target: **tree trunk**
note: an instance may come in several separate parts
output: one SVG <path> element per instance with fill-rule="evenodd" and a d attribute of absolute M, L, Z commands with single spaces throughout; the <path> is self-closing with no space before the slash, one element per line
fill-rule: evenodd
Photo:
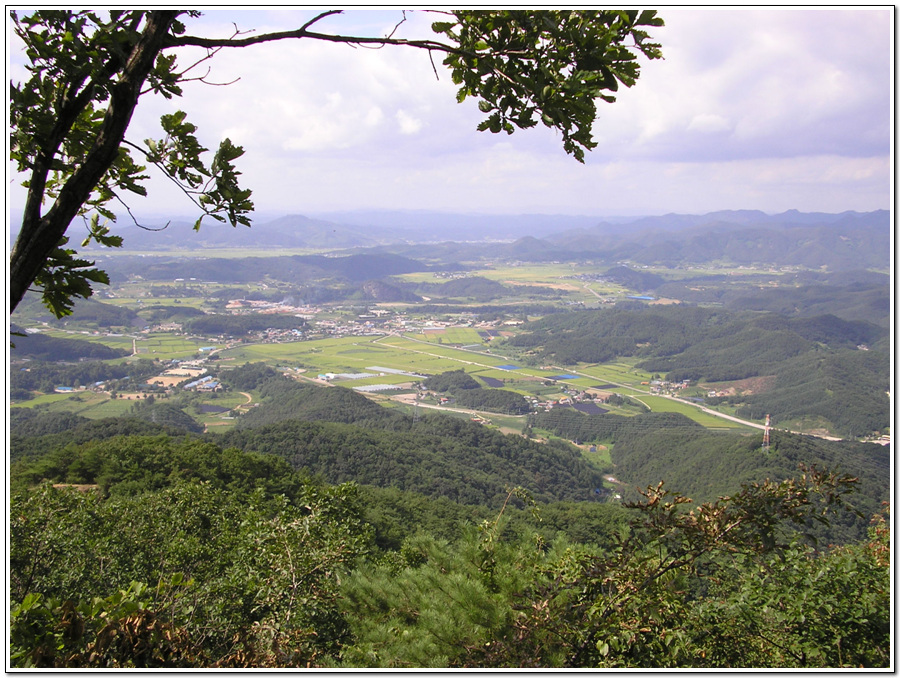
<path fill-rule="evenodd" d="M 146 25 L 140 38 L 132 50 L 117 83 L 111 88 L 110 100 L 101 129 L 93 146 L 79 166 L 65 183 L 52 207 L 41 217 L 39 206 L 43 201 L 44 182 L 33 182 L 29 189 L 28 204 L 37 208 L 26 210 L 21 229 L 11 254 L 9 283 L 10 305 L 9 313 L 13 312 L 41 270 L 48 257 L 58 245 L 70 224 L 117 157 L 122 142 L 144 84 L 167 37 L 171 24 L 178 15 L 178 11 L 154 11 L 148 13 Z"/>

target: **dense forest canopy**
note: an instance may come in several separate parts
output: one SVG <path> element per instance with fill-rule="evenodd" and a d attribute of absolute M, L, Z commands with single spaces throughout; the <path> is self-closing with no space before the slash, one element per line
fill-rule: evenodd
<path fill-rule="evenodd" d="M 397 527 L 423 525 L 390 509 L 397 496 L 372 500 L 352 485 L 327 487 L 300 476 L 271 456 L 222 451 L 197 440 L 159 446 L 150 438 L 107 442 L 128 451 L 128 461 L 151 460 L 153 473 L 127 480 L 128 466 L 105 466 L 105 493 L 42 485 L 12 493 L 10 511 L 11 658 L 17 665 L 44 667 L 220 667 L 309 666 L 334 668 L 668 666 L 886 666 L 889 662 L 889 532 L 877 521 L 865 542 L 818 553 L 782 528 L 821 516 L 820 506 L 840 507 L 853 479 L 812 472 L 784 482 L 748 486 L 731 497 L 684 512 L 682 498 L 651 487 L 633 508 L 628 533 L 612 514 L 593 524 L 607 534 L 606 548 L 557 538 L 547 544 L 538 532 L 510 533 L 505 507 L 451 541 L 409 531 L 396 548 Z M 205 471 L 189 482 L 178 470 L 187 460 Z M 439 518 L 452 505 L 418 504 Z M 814 614 L 802 601 L 827 601 L 828 608 Z M 748 620 L 759 632 L 747 637 Z M 366 516 L 381 526 L 380 537 Z M 259 471 L 271 474 L 261 485 Z"/>

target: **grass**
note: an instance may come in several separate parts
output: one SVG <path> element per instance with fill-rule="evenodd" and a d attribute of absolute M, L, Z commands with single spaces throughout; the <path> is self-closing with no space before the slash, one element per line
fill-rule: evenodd
<path fill-rule="evenodd" d="M 47 412 L 54 413 L 69 413 L 93 419 L 122 416 L 129 412 L 134 401 L 122 399 L 111 399 L 108 393 L 97 393 L 90 391 L 80 391 L 75 393 L 55 394 L 46 394 L 25 402 L 12 404 L 11 407 L 35 407 L 39 406 Z"/>
<path fill-rule="evenodd" d="M 377 366 L 397 369 L 420 374 L 435 374 L 463 368 L 468 374 L 503 380 L 503 387 L 523 394 L 544 397 L 559 393 L 564 386 L 582 390 L 602 384 L 613 384 L 612 392 L 619 392 L 639 399 L 655 412 L 678 412 L 706 427 L 715 428 L 741 428 L 740 424 L 708 414 L 693 406 L 667 398 L 649 395 L 642 381 L 649 381 L 651 375 L 635 369 L 633 360 L 620 360 L 609 364 L 544 369 L 526 366 L 516 370 L 503 370 L 498 366 L 509 364 L 508 358 L 481 352 L 467 351 L 449 345 L 420 340 L 414 335 L 403 337 L 393 335 L 375 338 L 347 337 L 281 344 L 257 344 L 223 351 L 223 357 L 234 358 L 234 364 L 257 361 L 302 365 L 308 369 L 308 378 L 320 373 L 361 373 Z M 387 374 L 356 380 L 336 380 L 334 384 L 346 387 L 383 383 L 398 384 L 411 381 L 410 376 Z M 551 385 L 547 385 L 548 378 L 563 374 L 576 375 L 575 379 L 558 380 Z"/>
<path fill-rule="evenodd" d="M 612 467 L 611 452 L 609 446 L 595 443 L 577 446 L 582 450 L 582 456 L 598 468 L 603 469 L 608 469 Z M 594 452 L 589 451 L 592 446 L 596 448 Z M 604 485 L 609 484 L 604 478 Z"/>
<path fill-rule="evenodd" d="M 163 360 L 167 360 L 191 357 L 196 355 L 199 348 L 211 344 L 206 340 L 188 339 L 180 336 L 163 333 L 143 335 L 135 341 L 138 357 L 153 358 Z"/>
<path fill-rule="evenodd" d="M 115 333 L 111 336 L 105 333 L 96 333 L 84 331 L 64 330 L 53 328 L 43 330 L 42 334 L 52 337 L 70 339 L 78 339 L 101 344 L 111 348 L 127 350 L 130 354 L 133 346 L 133 340 L 131 336 L 127 336 L 123 333 Z"/>
<path fill-rule="evenodd" d="M 34 408 L 40 406 L 45 406 L 49 407 L 61 401 L 65 401 L 72 397 L 72 394 L 60 393 L 56 393 L 52 394 L 46 394 L 38 396 L 30 400 L 15 403 L 11 403 L 10 407 Z"/>
<path fill-rule="evenodd" d="M 108 398 L 105 400 L 94 403 L 75 413 L 93 419 L 99 419 L 109 417 L 116 417 L 123 416 L 129 413 L 135 401 Z"/>
<path fill-rule="evenodd" d="M 43 333 L 49 336 L 65 338 L 77 338 L 101 344 L 112 348 L 126 350 L 130 355 L 135 348 L 138 357 L 165 360 L 186 358 L 195 356 L 200 347 L 209 345 L 209 341 L 202 339 L 191 339 L 168 333 L 134 333 L 130 334 L 120 333 L 94 333 L 83 331 L 48 329 Z"/>
<path fill-rule="evenodd" d="M 426 341 L 430 343 L 445 344 L 453 344 L 470 345 L 475 344 L 482 345 L 484 340 L 478 333 L 477 329 L 461 327 L 450 327 L 436 330 L 430 330 L 422 334 L 412 335 L 417 339 L 421 341 Z"/>
<path fill-rule="evenodd" d="M 674 412 L 682 414 L 692 420 L 708 428 L 745 428 L 742 424 L 706 413 L 698 408 L 680 401 L 661 396 L 650 395 L 646 396 L 631 396 L 647 405 L 654 412 Z"/>

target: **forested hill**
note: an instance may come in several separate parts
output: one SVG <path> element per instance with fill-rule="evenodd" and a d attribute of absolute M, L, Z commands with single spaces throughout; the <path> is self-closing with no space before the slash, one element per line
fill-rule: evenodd
<path fill-rule="evenodd" d="M 747 284 L 734 286 L 732 277 L 727 275 L 710 275 L 669 280 L 659 284 L 632 288 L 649 290 L 658 296 L 693 303 L 720 304 L 732 311 L 752 310 L 773 312 L 789 317 L 810 317 L 830 314 L 851 321 L 864 320 L 888 329 L 891 321 L 891 283 L 888 274 L 862 270 L 851 270 L 829 273 L 818 271 L 801 271 L 772 275 L 756 274 L 743 277 Z"/>
<path fill-rule="evenodd" d="M 372 252 L 391 252 L 415 258 L 439 259 L 448 262 L 493 258 L 528 261 L 584 261 L 605 262 L 611 265 L 624 261 L 650 266 L 679 267 L 713 262 L 732 265 L 798 266 L 811 269 L 825 268 L 830 271 L 869 269 L 887 270 L 890 265 L 890 212 L 882 210 L 873 212 L 832 214 L 788 212 L 776 216 L 754 211 L 730 211 L 699 215 L 669 215 L 599 223 L 587 227 L 567 228 L 565 219 L 559 219 L 559 229 L 553 234 L 529 234 L 527 230 L 518 230 L 519 239 L 513 242 L 454 243 L 451 229 L 444 230 L 446 242 L 440 244 L 407 242 L 370 248 Z"/>
<path fill-rule="evenodd" d="M 35 333 L 28 334 L 23 327 L 12 324 L 10 328 L 12 346 L 10 350 L 12 358 L 17 359 L 26 357 L 39 360 L 51 361 L 88 359 L 95 360 L 104 360 L 117 358 L 128 355 L 128 351 L 108 347 L 102 344 L 81 339 L 53 337 Z"/>
<path fill-rule="evenodd" d="M 795 435 L 777 430 L 772 432 L 768 452 L 762 448 L 762 431 L 711 431 L 677 413 L 647 413 L 634 416 L 623 416 L 611 414 L 587 415 L 572 409 L 555 408 L 534 416 L 534 426 L 567 439 L 609 445 L 619 492 L 627 502 L 638 498 L 638 490 L 664 483 L 668 490 L 690 498 L 696 503 L 712 501 L 732 494 L 744 484 L 796 477 L 801 471 L 801 466 L 839 471 L 858 479 L 851 503 L 862 515 L 849 515 L 818 533 L 825 543 L 842 543 L 864 536 L 869 518 L 890 496 L 891 448 L 880 444 L 825 440 L 817 437 Z"/>
<path fill-rule="evenodd" d="M 292 380 L 282 376 L 270 368 L 251 363 L 223 374 L 223 378 L 238 388 L 258 390 L 258 405 L 240 417 L 235 428 L 239 430 L 255 428 L 288 420 L 325 421 L 383 427 L 401 419 L 400 415 L 349 389 L 324 387 Z"/>
<path fill-rule="evenodd" d="M 342 256 L 302 255 L 264 257 L 218 258 L 157 257 L 140 259 L 140 273 L 143 279 L 157 281 L 178 279 L 238 283 L 256 282 L 270 277 L 285 283 L 298 284 L 332 278 L 354 282 L 362 282 L 383 277 L 431 270 L 429 265 L 403 256 L 387 253 L 365 253 Z M 135 261 L 129 257 L 118 257 L 103 263 L 112 280 L 127 280 L 135 269 Z"/>
<path fill-rule="evenodd" d="M 716 383 L 759 377 L 774 377 L 766 388 L 728 398 L 743 408 L 737 414 L 758 419 L 770 413 L 779 421 L 806 416 L 823 418 L 839 433 L 861 435 L 885 429 L 889 424 L 889 331 L 864 321 L 849 322 L 833 316 L 786 318 L 777 314 L 733 313 L 724 310 L 686 306 L 644 306 L 627 303 L 605 310 L 554 314 L 524 326 L 527 332 L 507 340 L 510 345 L 534 350 L 537 362 L 568 365 L 578 362 L 604 362 L 620 356 L 640 357 L 637 368 L 667 376 L 668 380 Z"/>
<path fill-rule="evenodd" d="M 295 469 L 304 469 L 333 483 L 354 480 L 363 484 L 413 491 L 432 497 L 445 497 L 460 503 L 494 506 L 502 502 L 510 487 L 523 487 L 541 501 L 602 499 L 606 496 L 600 472 L 585 461 L 578 450 L 564 442 L 542 444 L 486 428 L 476 423 L 438 414 L 413 418 L 382 407 L 349 389 L 321 387 L 294 382 L 265 368 L 252 364 L 225 374 L 225 378 L 236 384 L 256 386 L 260 395 L 260 405 L 241 417 L 236 430 L 221 435 L 221 446 L 276 455 L 287 460 Z"/>
<path fill-rule="evenodd" d="M 287 460 L 294 468 L 305 470 L 332 483 L 350 481 L 381 487 L 393 487 L 434 497 L 444 497 L 459 503 L 500 507 L 512 487 L 522 487 L 542 502 L 565 500 L 591 501 L 605 497 L 601 473 L 586 463 L 576 449 L 565 443 L 542 444 L 487 429 L 477 424 L 441 415 L 421 417 L 418 422 L 397 422 L 397 431 L 317 421 L 292 420 L 248 430 L 230 432 L 222 436 L 221 445 L 277 456 Z"/>
<path fill-rule="evenodd" d="M 869 517 L 890 499 L 891 448 L 877 444 L 822 440 L 775 431 L 768 453 L 761 449 L 761 435 L 740 435 L 682 428 L 675 430 L 636 429 L 617 438 L 612 454 L 617 479 L 624 484 L 623 492 L 636 498 L 633 488 L 643 488 L 664 482 L 666 488 L 692 498 L 696 504 L 732 494 L 742 484 L 790 478 L 800 474 L 800 466 L 831 469 L 857 478 L 856 491 L 849 501 L 860 514 L 847 513 L 828 527 L 817 530 L 822 544 L 841 543 L 862 537 L 869 526 Z"/>
<path fill-rule="evenodd" d="M 702 216 L 672 215 L 642 219 L 631 224 L 631 234 L 622 236 L 611 244 L 607 225 L 552 236 L 546 239 L 556 250 L 601 252 L 609 260 L 630 260 L 639 264 L 673 266 L 719 261 L 740 265 L 760 264 L 801 266 L 813 269 L 824 266 L 831 270 L 849 270 L 861 268 L 887 269 L 890 265 L 890 212 L 882 210 L 868 213 L 849 212 L 836 215 L 789 212 L 779 215 L 767 215 L 757 212 L 722 212 Z"/>

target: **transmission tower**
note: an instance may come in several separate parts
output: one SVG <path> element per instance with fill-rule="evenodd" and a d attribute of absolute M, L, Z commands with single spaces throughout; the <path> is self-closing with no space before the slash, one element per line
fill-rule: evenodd
<path fill-rule="evenodd" d="M 764 452 L 769 452 L 770 448 L 770 435 L 771 419 L 769 414 L 766 415 L 764 434 L 763 437 L 763 443 L 762 447 Z"/>

